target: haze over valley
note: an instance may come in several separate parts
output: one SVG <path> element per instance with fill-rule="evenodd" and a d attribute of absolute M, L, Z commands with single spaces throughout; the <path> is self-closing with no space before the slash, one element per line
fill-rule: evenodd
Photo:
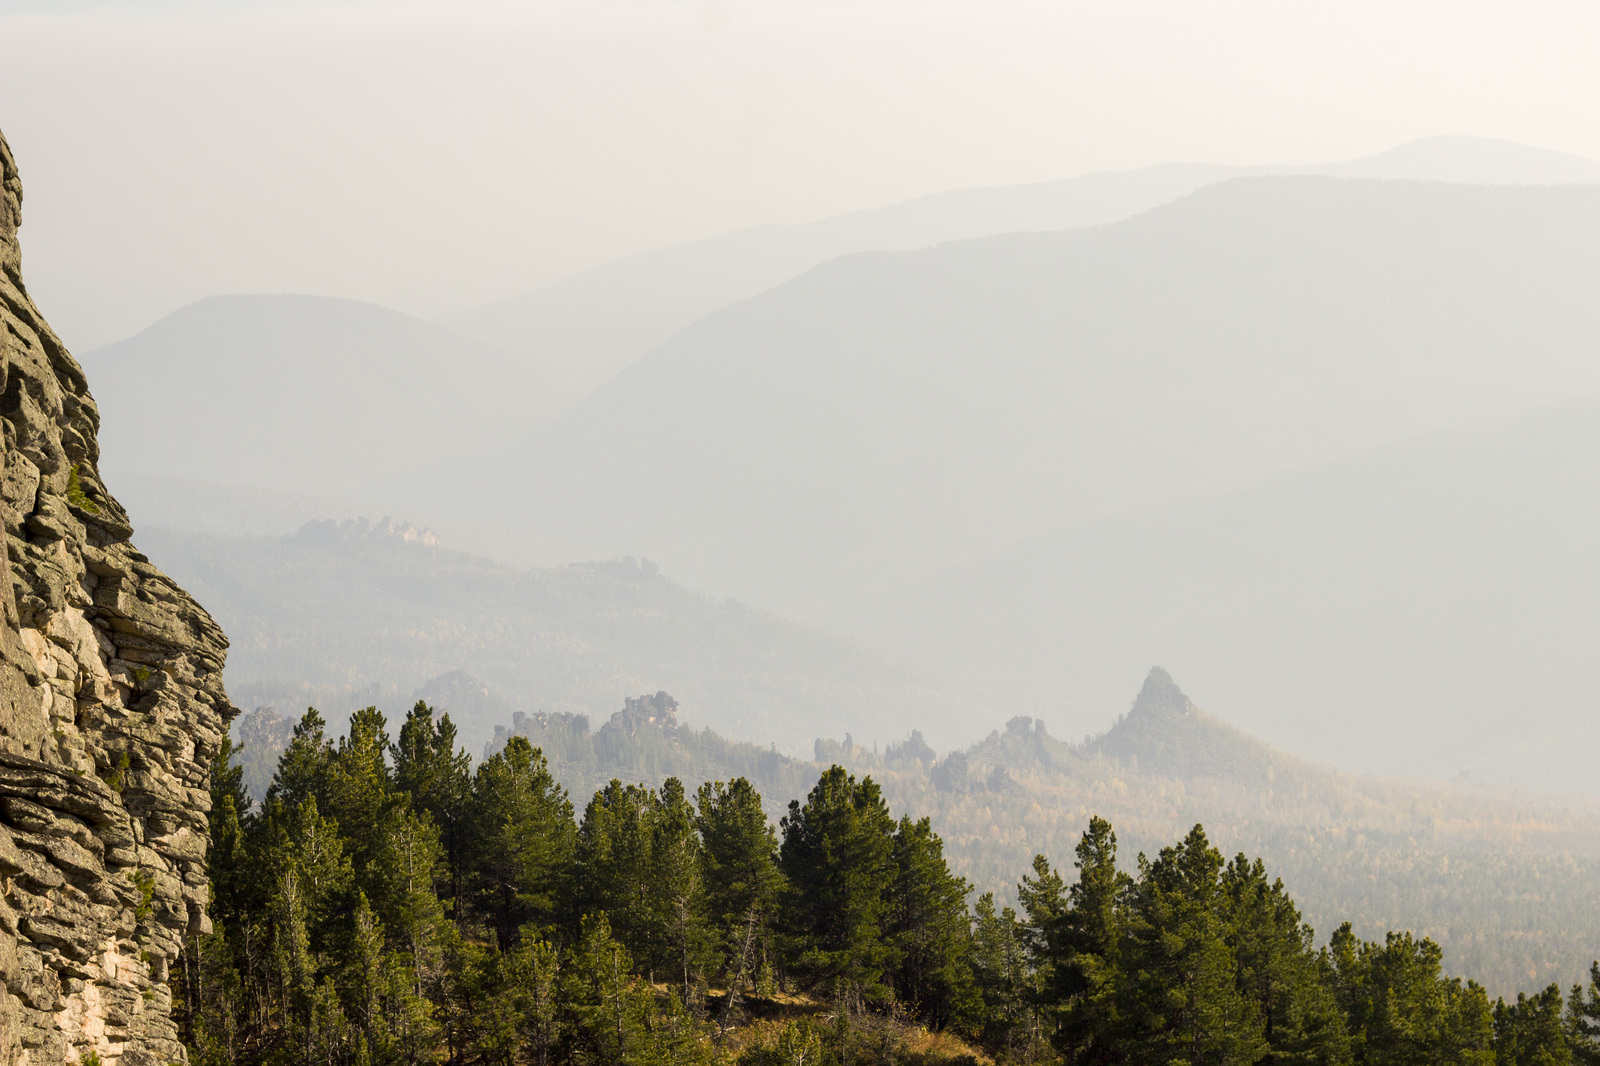
<path fill-rule="evenodd" d="M 967 191 L 799 228 L 758 230 L 621 262 L 521 302 L 494 312 L 440 326 L 354 301 L 282 296 L 221 296 L 177 311 L 133 337 L 83 356 L 98 381 L 109 467 L 139 521 L 197 533 L 288 537 L 309 521 L 396 518 L 514 569 L 646 557 L 683 588 L 795 619 L 953 680 L 918 723 L 943 746 L 964 743 L 1013 711 L 1043 716 L 1068 736 L 1095 731 L 1124 705 L 1126 687 L 1154 660 L 1180 670 L 1238 723 L 1278 745 L 1352 769 L 1592 792 L 1587 746 L 1565 742 L 1599 694 L 1587 666 L 1595 569 L 1579 530 L 1594 528 L 1592 446 L 1600 323 L 1589 295 L 1600 281 L 1600 188 L 1593 163 L 1502 142 L 1436 138 L 1314 174 L 1233 175 L 1225 168 L 1166 167 L 1023 188 Z M 534 706 L 569 706 L 554 675 L 482 665 L 471 651 L 482 622 L 465 625 L 459 651 L 397 678 L 387 659 L 234 656 L 235 682 L 388 687 L 401 695 L 438 673 L 462 669 Z M 868 703 L 741 734 L 742 713 L 689 682 L 672 685 L 704 724 L 799 752 L 836 717 L 872 743 L 898 739 L 905 714 Z M 188 539 L 167 558 L 175 574 L 214 573 L 210 603 L 226 623 L 236 601 L 224 581 L 276 590 L 280 601 L 252 600 L 279 631 L 319 632 L 306 598 L 215 562 L 255 558 L 255 548 Z M 581 708 L 600 715 L 630 691 L 670 686 L 630 669 Z M 963 719 L 956 677 L 988 679 L 990 712 Z M 812 261 L 842 247 L 895 247 L 953 234 L 968 239 Z M 416 611 L 443 603 L 437 584 L 407 593 Z M 1012 234 L 1006 228 L 1110 219 L 1088 227 Z M 730 293 L 733 300 L 672 334 L 678 320 Z M 531 309 L 571 312 L 558 338 Z"/>
<path fill-rule="evenodd" d="M 848 0 L 400 0 L 0 0 L 0 1062 L 149 1066 L 1594 1066 L 1600 1039 L 1600 107 L 1592 57 L 1600 10 L 1558 0 L 1508 7 L 1444 5 Z"/>

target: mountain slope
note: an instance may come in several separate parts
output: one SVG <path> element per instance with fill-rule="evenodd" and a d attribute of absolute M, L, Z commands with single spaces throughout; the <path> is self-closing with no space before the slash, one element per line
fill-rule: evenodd
<path fill-rule="evenodd" d="M 387 507 L 452 507 L 459 470 L 483 461 L 526 422 L 549 411 L 550 393 L 496 351 L 438 326 L 370 304 L 311 296 L 216 296 L 182 308 L 134 337 L 91 352 L 82 361 L 102 404 L 103 432 L 117 472 L 213 482 L 270 491 L 383 501 Z"/>
<path fill-rule="evenodd" d="M 452 316 L 447 325 L 525 358 L 573 400 L 585 394 L 698 318 L 782 283 L 831 258 L 867 250 L 904 250 L 1003 233 L 1059 230 L 1114 222 L 1226 178 L 1249 174 L 1293 173 L 1495 184 L 1600 183 L 1600 162 L 1503 141 L 1469 137 L 1432 137 L 1370 157 L 1324 166 L 1243 168 L 1206 164 L 1168 164 L 1021 186 L 953 190 L 878 209 L 859 211 L 809 224 L 760 227 L 638 255 L 576 275 L 526 295 Z"/>
<path fill-rule="evenodd" d="M 431 545 L 416 529 L 326 522 L 287 537 L 231 537 L 153 530 L 145 542 L 171 561 L 172 571 L 201 591 L 231 638 L 228 679 L 235 701 L 245 707 L 271 703 L 286 715 L 314 702 L 339 725 L 348 710 L 374 703 L 400 716 L 418 696 L 457 703 L 463 742 L 476 753 L 510 711 L 609 715 L 627 695 L 667 688 L 683 701 L 685 718 L 728 735 L 808 751 L 817 733 L 852 728 L 893 737 L 905 720 L 917 720 L 943 744 L 968 736 L 972 719 L 994 719 L 1007 705 L 1038 706 L 1042 693 L 967 679 L 885 656 L 770 614 L 696 595 L 632 559 L 523 572 Z M 447 675 L 463 670 L 497 693 L 496 699 L 466 699 Z"/>
<path fill-rule="evenodd" d="M 528 441 L 512 479 L 535 488 L 498 502 L 505 517 L 566 540 L 650 554 L 693 586 L 737 595 L 794 614 L 1060 523 L 1186 495 L 1209 486 L 1334 457 L 1405 436 L 1529 408 L 1600 384 L 1600 332 L 1600 188 L 1527 189 L 1303 178 L 1259 178 L 1228 181 L 1136 218 L 1097 229 L 988 238 L 915 252 L 849 256 L 695 324 Z"/>
<path fill-rule="evenodd" d="M 1600 643 L 1600 562 L 1592 548 L 1600 527 L 1600 396 L 1487 426 L 1413 440 L 1326 465 L 1131 513 L 1066 526 L 817 616 L 819 623 L 891 650 L 913 648 L 946 663 L 1103 685 L 1155 655 L 1173 665 L 1245 727 L 1285 747 L 1367 770 L 1451 775 L 1471 764 L 1476 777 L 1538 788 L 1595 791 L 1592 768 L 1600 753 L 1587 724 L 1600 693 L 1592 652 Z"/>
<path fill-rule="evenodd" d="M 949 787 L 951 757 L 928 772 L 885 771 L 885 793 L 896 810 L 929 811 L 958 870 L 981 887 L 1008 888 L 1033 854 L 1045 854 L 1070 880 L 1073 848 L 1092 814 L 1109 818 L 1117 832 L 1122 867 L 1178 839 L 1198 821 L 1225 855 L 1261 856 L 1273 877 L 1281 877 L 1321 941 L 1347 919 L 1363 937 L 1406 928 L 1440 943 L 1453 972 L 1476 978 L 1496 990 L 1578 979 L 1600 950 L 1600 808 L 1595 803 L 1402 780 L 1352 776 L 1286 755 L 1195 709 L 1164 671 L 1153 671 L 1132 711 L 1106 735 L 1080 746 L 1050 738 L 1040 723 L 1022 717 L 959 754 L 965 787 Z"/>
<path fill-rule="evenodd" d="M 1346 919 L 1366 938 L 1405 928 L 1440 942 L 1451 971 L 1478 979 L 1497 992 L 1576 978 L 1600 950 L 1600 804 L 1412 781 L 1355 777 L 1286 755 L 1197 709 L 1163 669 L 1152 669 L 1132 709 L 1106 733 L 1076 745 L 1052 737 L 1041 720 L 1016 715 L 989 736 L 937 758 L 917 733 L 880 751 L 849 741 L 818 740 L 813 762 L 685 726 L 676 719 L 676 701 L 664 691 L 626 700 L 623 710 L 598 718 L 514 712 L 509 726 L 496 725 L 496 743 L 513 733 L 529 738 L 579 806 L 611 778 L 654 786 L 673 775 L 692 793 L 700 782 L 746 776 L 756 785 L 772 818 L 811 788 L 822 769 L 834 762 L 879 781 L 893 813 L 930 817 L 954 870 L 981 891 L 1014 899 L 1016 880 L 1041 853 L 1070 878 L 1072 850 L 1091 815 L 1110 818 L 1118 834 L 1122 867 L 1178 839 L 1198 821 L 1226 855 L 1260 856 L 1299 902 L 1321 942 Z M 292 723 L 260 710 L 239 720 L 244 765 L 258 796 L 264 789 Z M 430 688 L 429 703 L 459 720 L 463 707 L 498 698 L 480 682 L 458 675 Z"/>
<path fill-rule="evenodd" d="M 1149 775 L 1191 781 L 1208 778 L 1259 786 L 1271 781 L 1273 753 L 1258 741 L 1204 715 L 1183 693 L 1164 669 L 1152 668 L 1130 710 L 1112 729 L 1083 745 L 1083 755 L 1113 759 Z"/>

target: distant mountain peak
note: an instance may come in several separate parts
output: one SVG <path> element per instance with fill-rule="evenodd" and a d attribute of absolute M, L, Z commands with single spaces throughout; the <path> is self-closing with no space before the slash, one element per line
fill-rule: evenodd
<path fill-rule="evenodd" d="M 1376 154 L 1346 163 L 1299 168 L 1303 171 L 1393 180 L 1444 181 L 1471 184 L 1585 184 L 1600 181 L 1600 162 L 1570 153 L 1535 147 L 1504 139 L 1459 135 L 1441 135 L 1417 139 Z"/>
<path fill-rule="evenodd" d="M 1107 732 L 1084 747 L 1085 754 L 1106 756 L 1140 771 L 1184 779 L 1215 778 L 1237 782 L 1269 780 L 1277 756 L 1265 744 L 1201 712 L 1162 667 L 1152 667 L 1130 711 Z"/>
<path fill-rule="evenodd" d="M 1169 673 L 1159 666 L 1153 666 L 1147 676 L 1128 717 L 1152 722 L 1193 716 L 1198 713 L 1197 709 L 1182 690 L 1176 684 Z"/>

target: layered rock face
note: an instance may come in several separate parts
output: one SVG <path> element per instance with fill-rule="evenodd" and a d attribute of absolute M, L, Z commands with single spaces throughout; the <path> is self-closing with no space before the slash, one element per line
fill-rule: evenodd
<path fill-rule="evenodd" d="M 0 414 L 4 435 L 0 602 L 6 621 L 0 636 L 0 1064 L 47 1064 L 88 1060 L 137 1066 L 185 1061 L 173 1019 L 174 967 L 189 935 L 208 930 L 206 870 L 209 767 L 233 713 L 221 683 L 226 639 L 207 613 L 131 545 L 129 520 L 97 475 L 98 412 L 80 368 L 44 320 L 23 287 L 17 234 L 22 192 L 12 154 L 0 136 Z"/>

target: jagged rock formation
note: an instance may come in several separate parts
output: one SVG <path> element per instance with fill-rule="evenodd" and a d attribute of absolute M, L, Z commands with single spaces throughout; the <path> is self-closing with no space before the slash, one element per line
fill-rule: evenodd
<path fill-rule="evenodd" d="M 677 727 L 678 702 L 665 691 L 659 691 L 652 696 L 647 694 L 636 698 L 625 698 L 625 709 L 613 714 L 611 723 L 632 736 L 644 728 L 654 726 L 657 730 L 670 731 Z"/>
<path fill-rule="evenodd" d="M 1236 781 L 1270 781 L 1277 755 L 1263 743 L 1201 712 L 1182 691 L 1165 669 L 1152 667 L 1130 711 L 1110 731 L 1090 741 L 1083 749 L 1084 754 L 1106 756 L 1141 771 L 1179 779 L 1218 778 Z"/>
<path fill-rule="evenodd" d="M 188 936 L 208 930 L 206 868 L 209 767 L 233 712 L 222 686 L 225 637 L 209 616 L 129 543 L 130 521 L 98 476 L 98 413 L 82 371 L 44 320 L 23 287 L 17 238 L 22 192 L 11 151 L 0 136 L 0 414 L 4 435 L 4 467 L 0 474 L 0 577 L 0 809 L 0 1065 L 84 1061 L 154 1066 L 186 1060 L 173 1018 L 173 969 Z"/>

